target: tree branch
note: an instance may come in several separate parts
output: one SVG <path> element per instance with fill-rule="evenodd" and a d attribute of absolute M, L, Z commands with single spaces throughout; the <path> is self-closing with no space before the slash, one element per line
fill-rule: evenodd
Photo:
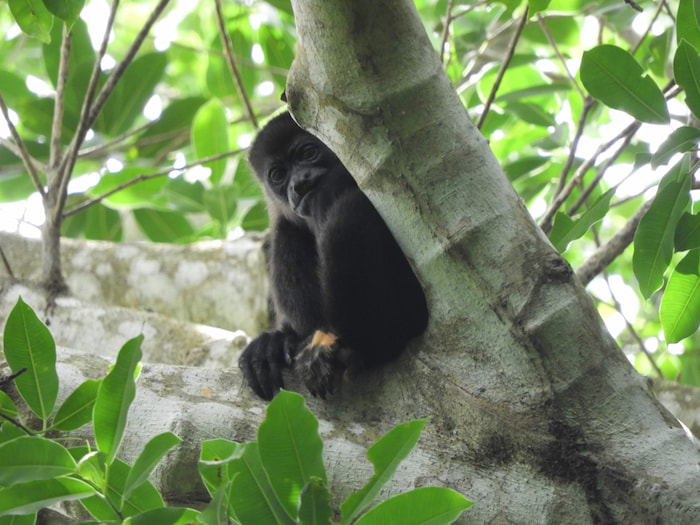
<path fill-rule="evenodd" d="M 602 271 L 617 257 L 626 249 L 633 240 L 636 229 L 642 218 L 651 205 L 652 199 L 644 203 L 630 220 L 614 235 L 604 244 L 594 252 L 594 254 L 578 267 L 575 272 L 578 278 L 584 286 L 590 283 L 593 278 Z"/>
<path fill-rule="evenodd" d="M 66 24 L 64 22 L 63 29 L 57 80 L 51 136 L 50 151 L 49 170 L 52 172 L 58 168 L 61 160 L 61 137 L 65 104 L 65 91 L 68 75 L 68 63 L 69 61 L 72 32 L 68 32 Z"/>
<path fill-rule="evenodd" d="M 45 195 L 44 185 L 39 178 L 34 164 L 34 160 L 29 153 L 24 143 L 11 120 L 10 119 L 9 112 L 1 93 L 0 95 L 0 108 L 13 138 L 20 157 L 32 180 L 37 191 L 43 196 Z"/>
<path fill-rule="evenodd" d="M 140 182 L 168 175 L 175 171 L 181 171 L 213 161 L 240 153 L 245 150 L 240 149 L 224 153 L 206 157 L 185 165 L 181 168 L 176 168 L 170 167 L 151 174 L 142 174 L 110 190 L 99 196 L 74 207 L 63 214 L 63 220 L 82 211 L 100 202 L 106 198 L 128 187 Z"/>
<path fill-rule="evenodd" d="M 477 122 L 476 127 L 481 129 L 496 95 L 506 71 L 513 56 L 516 47 L 525 25 L 529 17 L 529 6 L 526 5 L 518 25 L 509 45 L 506 55 L 500 67 L 491 91 L 484 106 L 484 108 Z"/>
<path fill-rule="evenodd" d="M 258 129 L 258 123 L 248 98 L 245 92 L 240 74 L 234 56 L 232 43 L 229 35 L 226 29 L 221 7 L 221 0 L 215 0 L 217 22 L 228 67 L 232 75 L 240 98 L 248 115 L 250 120 L 255 128 Z"/>

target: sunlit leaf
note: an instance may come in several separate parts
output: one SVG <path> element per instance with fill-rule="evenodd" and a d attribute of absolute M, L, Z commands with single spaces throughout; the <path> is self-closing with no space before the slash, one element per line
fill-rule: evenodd
<path fill-rule="evenodd" d="M 148 209 L 138 209 L 133 212 L 137 223 L 141 229 L 151 241 L 158 242 L 171 242 L 169 243 L 181 242 L 185 240 L 195 232 L 188 220 L 181 213 Z"/>
<path fill-rule="evenodd" d="M 292 392 L 282 391 L 268 405 L 266 417 L 258 429 L 258 439 L 260 458 L 276 494 L 291 517 L 296 515 L 300 492 L 312 478 L 317 478 L 326 484 L 326 473 L 322 458 L 323 445 L 318 432 L 318 421 L 306 406 L 303 396 Z"/>
<path fill-rule="evenodd" d="M 182 441 L 179 437 L 170 432 L 165 432 L 154 437 L 146 444 L 131 468 L 125 482 L 122 496 L 123 500 L 128 499 L 137 487 L 147 480 L 149 476 L 158 464 L 165 454 Z"/>
<path fill-rule="evenodd" d="M 3 349 L 5 357 L 13 373 L 17 373 L 22 367 L 27 370 L 15 379 L 15 383 L 20 394 L 34 413 L 44 420 L 47 420 L 55 405 L 58 392 L 58 376 L 56 372 L 56 354 L 55 343 L 51 334 L 47 328 L 39 319 L 31 308 L 20 297 L 8 317 L 4 329 Z"/>
<path fill-rule="evenodd" d="M 66 22 L 69 28 L 77 21 L 84 4 L 84 0 L 43 0 L 45 7 L 54 15 Z"/>
<path fill-rule="evenodd" d="M 422 487 L 393 497 L 378 505 L 357 520 L 355 525 L 381 525 L 389 523 L 399 523 L 403 525 L 447 525 L 452 523 L 467 509 L 473 504 L 463 496 L 450 488 L 432 487 Z"/>
<path fill-rule="evenodd" d="M 261 462 L 257 442 L 244 444 L 242 456 L 230 462 L 231 474 L 233 480 L 229 494 L 229 500 L 234 509 L 239 522 L 245 525 L 250 524 L 274 524 L 293 525 L 295 522 L 285 510 L 272 487 Z M 296 516 L 296 506 L 292 515 Z"/>
<path fill-rule="evenodd" d="M 654 81 L 644 74 L 644 70 L 628 52 L 616 46 L 610 45 L 601 45 L 583 53 L 580 72 L 582 82 L 591 95 L 605 104 L 609 107 L 625 111 L 642 122 L 657 123 L 667 123 L 670 119 L 663 94 Z"/>
<path fill-rule="evenodd" d="M 663 143 L 659 147 L 651 160 L 651 165 L 655 168 L 668 162 L 673 155 L 690 151 L 695 148 L 700 141 L 700 129 L 688 126 L 683 126 L 673 131 Z"/>
<path fill-rule="evenodd" d="M 700 323 L 700 250 L 696 249 L 691 251 L 679 262 L 670 277 L 662 298 L 660 308 L 660 317 L 667 343 L 674 343 L 694 333 Z"/>
<path fill-rule="evenodd" d="M 95 401 L 101 380 L 87 379 L 73 392 L 66 399 L 59 408 L 52 423 L 54 428 L 65 431 L 75 430 L 90 422 L 92 418 L 92 414 Z"/>
<path fill-rule="evenodd" d="M 556 214 L 550 236 L 550 240 L 557 250 L 563 253 L 567 248 L 570 242 L 581 237 L 586 234 L 592 225 L 603 219 L 609 210 L 610 206 L 610 201 L 615 193 L 615 188 L 612 188 L 597 199 L 582 215 L 579 219 L 573 220 L 565 214 L 560 212 Z"/>
<path fill-rule="evenodd" d="M 126 342 L 118 354 L 114 367 L 102 381 L 98 391 L 94 409 L 94 424 L 95 440 L 98 449 L 106 454 L 110 463 L 115 457 L 121 443 L 126 425 L 128 410 L 135 396 L 135 381 L 134 374 L 142 356 L 141 345 L 144 335 L 140 335 Z"/>
<path fill-rule="evenodd" d="M 300 495 L 299 510 L 299 522 L 310 525 L 329 525 L 332 519 L 333 511 L 330 505 L 331 495 L 323 481 L 318 478 L 312 478 L 302 491 Z"/>
<path fill-rule="evenodd" d="M 700 117 L 700 56 L 695 48 L 685 40 L 682 40 L 679 45 L 674 58 L 673 65 L 675 80 L 684 90 L 686 103 L 696 117 Z"/>
<path fill-rule="evenodd" d="M 633 270 L 639 283 L 641 294 L 648 299 L 663 283 L 663 276 L 670 262 L 673 253 L 675 229 L 681 217 L 686 210 L 690 202 L 690 181 L 687 162 L 679 162 L 664 177 L 660 184 L 658 192 L 651 206 L 641 220 L 634 237 Z"/>
<path fill-rule="evenodd" d="M 46 8 L 42 0 L 8 0 L 9 8 L 19 27 L 28 35 L 36 38 L 43 42 L 47 42 L 51 41 L 50 32 L 54 20 L 52 15 Z"/>
<path fill-rule="evenodd" d="M 367 455 L 374 467 L 375 474 L 362 489 L 350 495 L 340 506 L 342 514 L 342 524 L 348 524 L 374 500 L 381 489 L 393 475 L 399 465 L 413 449 L 417 443 L 427 419 L 423 419 L 396 426 L 381 438 L 368 450 Z M 405 523 L 400 520 L 396 523 Z"/>
<path fill-rule="evenodd" d="M 87 484 L 79 480 L 68 478 L 51 479 L 31 481 L 14 485 L 0 490 L 0 515 L 18 515 L 32 513 L 60 502 L 81 499 L 94 494 L 94 490 Z"/>
<path fill-rule="evenodd" d="M 192 127 L 192 143 L 198 159 L 229 152 L 228 125 L 225 106 L 217 99 L 212 99 L 197 110 Z M 223 176 L 226 167 L 227 159 L 223 158 L 218 160 L 208 162 L 202 165 L 212 170 L 210 178 L 215 184 L 219 182 Z"/>
<path fill-rule="evenodd" d="M 680 251 L 691 250 L 696 248 L 700 248 L 700 214 L 691 214 L 686 212 L 681 217 L 677 225 L 674 237 L 674 247 L 676 251 Z"/>
<path fill-rule="evenodd" d="M 7 486 L 37 480 L 45 480 L 65 476 L 72 473 L 76 470 L 76 463 L 64 447 L 55 441 L 39 437 L 24 436 L 0 445 L 0 486 Z"/>

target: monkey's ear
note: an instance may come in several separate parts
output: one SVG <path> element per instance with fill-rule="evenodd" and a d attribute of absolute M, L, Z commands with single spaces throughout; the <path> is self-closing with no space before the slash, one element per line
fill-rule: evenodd
<path fill-rule="evenodd" d="M 286 89 L 282 92 L 280 99 L 281 101 L 286 103 L 287 102 L 287 98 Z"/>

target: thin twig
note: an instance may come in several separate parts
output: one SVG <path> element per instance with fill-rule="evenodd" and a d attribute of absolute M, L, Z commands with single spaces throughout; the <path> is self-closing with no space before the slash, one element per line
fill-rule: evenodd
<path fill-rule="evenodd" d="M 591 182 L 581 193 L 579 197 L 567 212 L 569 216 L 573 215 L 578 209 L 587 199 L 603 177 L 608 168 L 615 162 L 630 143 L 636 130 L 623 137 L 624 138 L 622 143 L 611 157 L 607 159 L 603 166 L 600 167 L 596 176 Z M 637 123 L 638 125 L 637 130 L 641 125 L 641 123 Z"/>
<path fill-rule="evenodd" d="M 0 248 L 0 257 L 2 260 L 4 266 L 9 276 L 14 280 L 15 276 L 11 268 L 11 266 L 1 245 Z"/>
<path fill-rule="evenodd" d="M 17 157 L 18 159 L 23 160 L 21 151 L 19 147 L 13 142 L 7 139 L 0 137 L 0 145 L 4 146 L 7 149 Z M 48 169 L 48 165 L 45 164 L 32 157 L 31 160 L 35 168 L 35 170 L 41 173 L 45 173 Z"/>
<path fill-rule="evenodd" d="M 448 0 L 447 5 L 440 47 L 440 60 L 443 65 L 445 64 L 445 60 L 444 56 L 446 47 L 450 32 L 450 26 L 452 22 L 452 11 L 454 3 L 454 0 Z"/>
<path fill-rule="evenodd" d="M 113 26 L 119 4 L 119 0 L 113 0 L 112 5 L 99 50 L 95 59 L 83 102 L 77 128 L 66 153 L 63 158 L 59 169 L 57 173 L 59 178 L 56 182 L 60 188 L 67 187 L 77 156 L 78 151 L 83 142 L 88 130 L 92 124 L 88 122 L 90 110 L 96 93 L 101 71 L 101 62 L 105 55 L 111 30 Z M 65 204 L 65 198 L 61 198 L 61 205 L 57 206 L 55 210 L 51 210 L 54 215 L 54 220 L 58 220 L 59 216 Z"/>
<path fill-rule="evenodd" d="M 658 377 L 663 378 L 663 374 L 654 360 L 652 355 L 646 348 L 643 341 L 633 326 L 624 314 L 620 303 L 617 299 L 613 291 L 613 289 L 609 281 L 609 276 L 607 272 L 603 272 L 605 281 L 611 297 L 615 306 L 615 308 L 622 317 L 629 332 L 649 361 L 652 367 L 658 376 Z"/>
<path fill-rule="evenodd" d="M 647 36 L 651 31 L 653 24 L 655 23 L 661 12 L 665 3 L 665 0 L 662 0 L 659 5 L 652 18 L 646 30 L 642 34 L 638 40 L 636 45 L 630 50 L 630 55 L 635 55 L 638 50 Z"/>
<path fill-rule="evenodd" d="M 109 97 L 126 70 L 131 63 L 151 28 L 167 5 L 170 0 L 160 0 L 128 49 L 124 57 L 111 73 L 90 107 L 84 123 L 82 137 L 78 137 L 78 142 L 64 173 L 62 173 L 59 195 L 60 205 L 54 210 L 55 218 L 59 218 L 62 212 L 67 194 L 67 188 L 71 173 L 77 158 L 77 146 L 81 144 L 87 131 L 94 123 Z M 83 124 L 83 118 L 80 123 Z"/>
<path fill-rule="evenodd" d="M 68 32 L 66 24 L 64 22 L 63 27 L 62 39 L 56 87 L 50 146 L 50 152 L 49 169 L 53 170 L 57 169 L 61 159 L 61 135 L 63 122 L 65 103 L 65 91 L 68 75 L 68 63 L 69 61 L 72 32 Z"/>
<path fill-rule="evenodd" d="M 0 418 L 4 419 L 18 428 L 24 432 L 29 435 L 33 435 L 34 433 L 29 429 L 23 425 L 18 421 L 0 412 Z"/>
<path fill-rule="evenodd" d="M 581 283 L 585 286 L 599 273 L 604 269 L 618 256 L 626 249 L 633 240 L 636 229 L 642 218 L 651 205 L 652 200 L 648 200 L 639 208 L 632 218 L 603 245 L 598 249 L 576 269 L 576 274 Z"/>
<path fill-rule="evenodd" d="M 251 122 L 256 130 L 258 128 L 258 122 L 244 88 L 241 76 L 233 54 L 233 46 L 228 33 L 226 29 L 221 6 L 221 0 L 215 0 L 217 24 L 219 29 L 223 47 L 229 69 L 233 77 L 238 94 L 243 104 Z"/>
<path fill-rule="evenodd" d="M 595 105 L 596 101 L 590 97 L 585 97 L 581 113 L 574 136 L 571 143 L 568 156 L 565 164 L 561 172 L 558 184 L 554 194 L 556 196 L 562 192 L 566 185 L 567 177 L 575 159 L 575 155 L 581 138 L 582 137 L 588 115 L 590 111 Z"/>
<path fill-rule="evenodd" d="M 5 119 L 11 134 L 19 151 L 19 155 L 32 180 L 37 191 L 43 196 L 45 193 L 44 185 L 39 178 L 35 167 L 34 160 L 29 153 L 24 142 L 19 135 L 14 125 L 10 119 L 9 112 L 1 93 L 0 96 L 0 109 Z"/>
<path fill-rule="evenodd" d="M 142 174 L 108 191 L 101 195 L 74 207 L 63 214 L 63 220 L 82 211 L 100 202 L 111 195 L 140 182 L 168 175 L 173 172 L 183 171 L 210 162 L 241 153 L 244 149 L 239 149 L 202 158 L 187 164 L 180 168 L 176 168 L 170 167 L 151 174 Z"/>
<path fill-rule="evenodd" d="M 563 190 L 554 197 L 550 206 L 544 215 L 540 222 L 540 226 L 547 235 L 551 230 L 553 217 L 569 196 L 589 168 L 593 166 L 599 155 L 605 152 L 617 142 L 627 136 L 628 134 L 636 132 L 639 127 L 640 123 L 636 121 L 628 126 L 615 137 L 609 141 L 600 145 L 590 157 L 580 165 L 573 177 L 569 181 Z"/>
<path fill-rule="evenodd" d="M 565 58 L 560 51 L 558 46 L 546 24 L 546 19 L 539 13 L 537 13 L 537 19 L 541 29 L 545 35 L 551 47 L 552 47 L 568 77 L 585 102 L 586 95 L 578 83 L 574 75 L 568 69 Z"/>
<path fill-rule="evenodd" d="M 506 54 L 497 74 L 494 84 L 485 104 L 476 126 L 480 130 L 487 116 L 506 71 L 514 54 L 515 49 L 529 16 L 529 6 L 526 5 L 523 13 L 507 50 Z"/>

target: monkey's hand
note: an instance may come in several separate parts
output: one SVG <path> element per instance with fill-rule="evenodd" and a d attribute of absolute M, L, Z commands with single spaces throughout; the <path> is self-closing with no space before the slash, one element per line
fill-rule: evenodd
<path fill-rule="evenodd" d="M 337 364 L 337 354 L 339 347 L 337 337 L 331 333 L 318 330 L 302 344 L 299 353 L 295 359 L 295 371 L 303 381 L 312 395 L 325 399 L 327 394 L 332 394 L 334 389 L 334 371 Z"/>
<path fill-rule="evenodd" d="M 294 332 L 280 330 L 263 332 L 249 344 L 239 358 L 239 366 L 247 382 L 257 395 L 266 400 L 270 400 L 283 388 L 282 369 L 291 366 L 298 343 L 298 338 Z"/>

